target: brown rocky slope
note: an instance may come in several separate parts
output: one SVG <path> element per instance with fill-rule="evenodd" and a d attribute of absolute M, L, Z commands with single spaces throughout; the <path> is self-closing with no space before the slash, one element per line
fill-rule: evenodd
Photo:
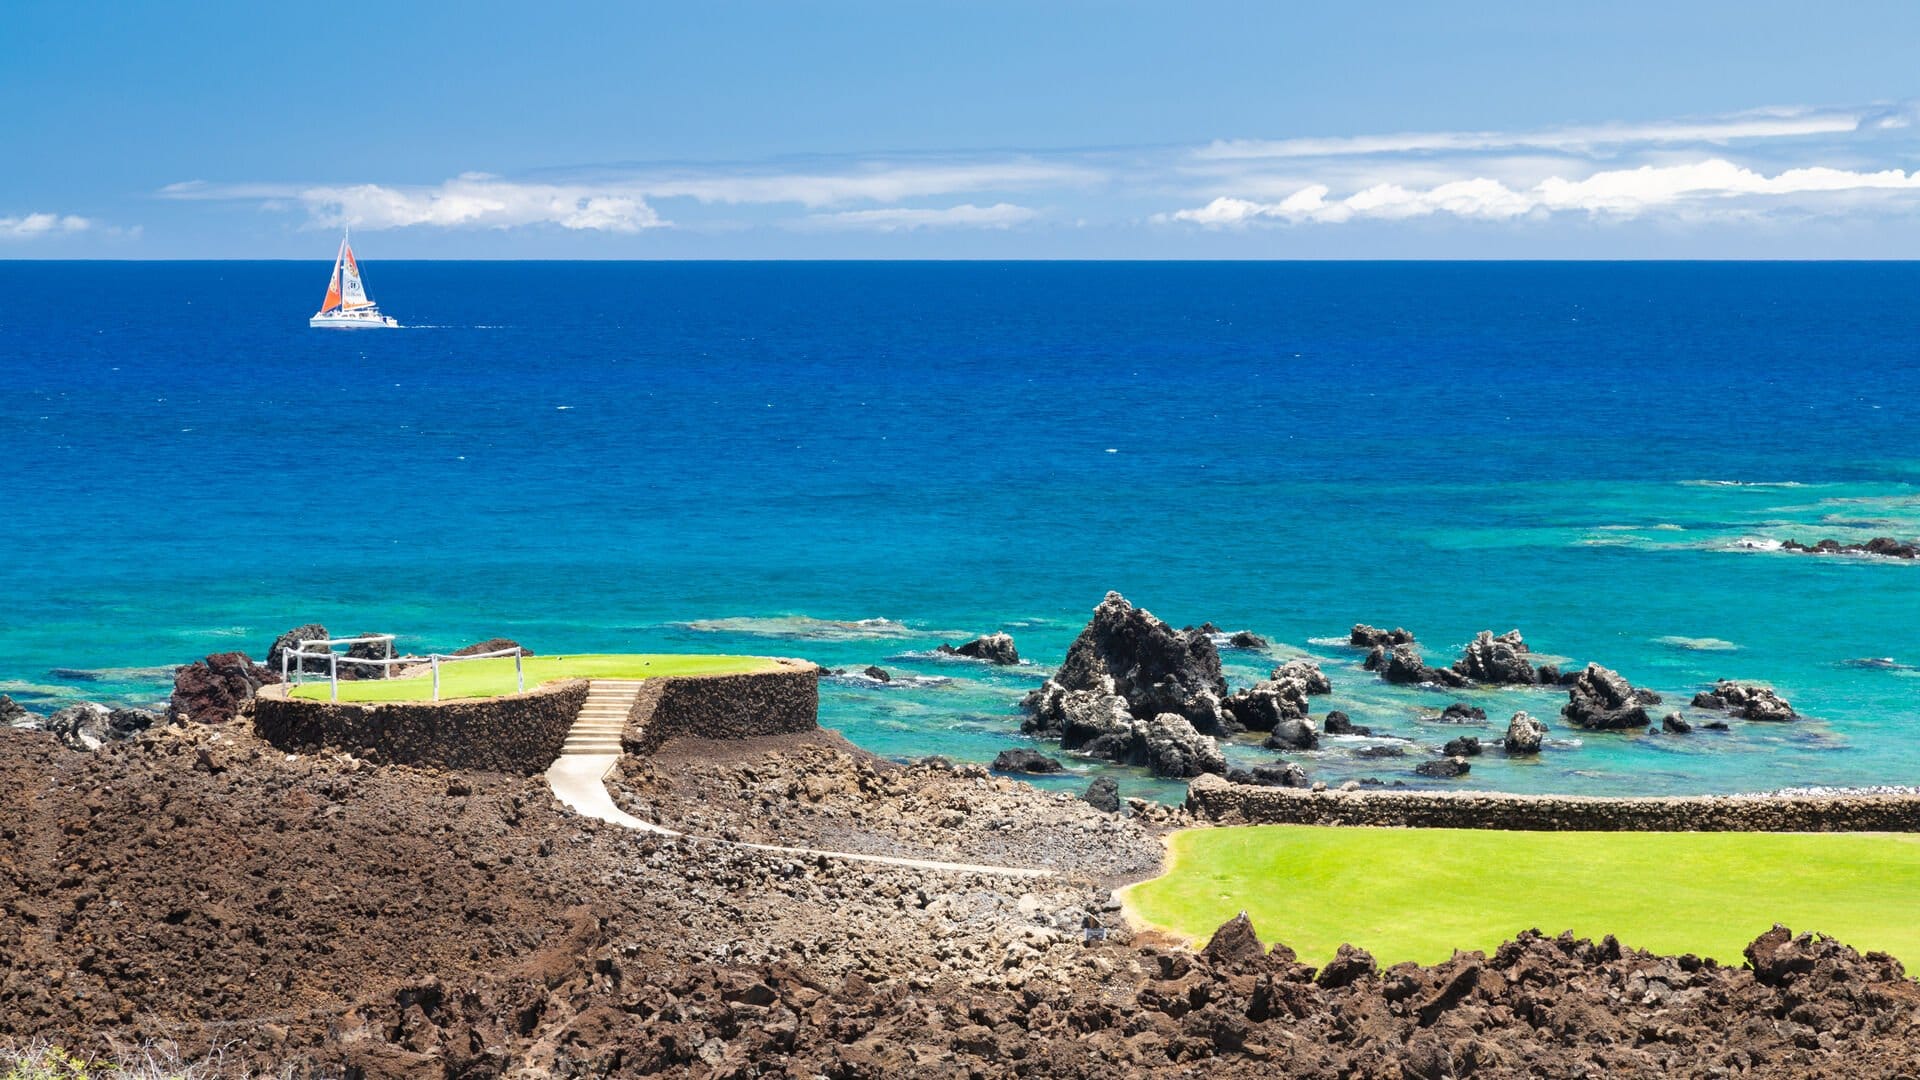
<path fill-rule="evenodd" d="M 1351 952 L 1316 974 L 1231 924 L 1205 954 L 1133 940 L 1109 898 L 1111 880 L 1136 872 L 1156 841 L 1148 828 L 969 770 L 903 769 L 819 740 L 665 755 L 621 775 L 622 797 L 679 825 L 791 843 L 907 844 L 922 852 L 1060 868 L 1043 881 L 913 871 L 634 834 L 567 815 L 536 779 L 370 766 L 338 753 L 288 757 L 235 726 L 163 728 L 88 755 L 69 752 L 41 733 L 0 733 L 0 1039 L 52 1038 L 99 1054 L 153 1040 L 260 1072 L 354 1076 L 635 1075 L 748 1076 L 1273 1076 L 1913 1076 L 1920 1049 L 1920 990 L 1889 960 L 1777 931 L 1754 944 L 1752 971 L 1531 934 L 1494 954 L 1381 971 Z"/>

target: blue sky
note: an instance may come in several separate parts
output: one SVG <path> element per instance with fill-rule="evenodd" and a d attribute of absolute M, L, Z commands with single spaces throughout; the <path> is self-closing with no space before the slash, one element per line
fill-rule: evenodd
<path fill-rule="evenodd" d="M 332 26 L 323 5 L 16 2 L 0 11 L 0 258 L 325 258 L 345 221 L 366 258 L 1704 258 L 1915 257 L 1920 241 L 1920 4 L 1861 2 L 1827 9 L 1787 3 L 1440 4 L 1010 3 L 417 3 L 347 7 Z"/>

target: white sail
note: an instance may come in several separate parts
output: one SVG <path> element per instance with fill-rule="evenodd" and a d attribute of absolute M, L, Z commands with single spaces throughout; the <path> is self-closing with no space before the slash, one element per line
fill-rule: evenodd
<path fill-rule="evenodd" d="M 352 310 L 368 306 L 372 303 L 365 290 L 362 278 L 350 245 L 346 243 L 343 247 L 342 272 L 342 287 L 343 309 Z"/>

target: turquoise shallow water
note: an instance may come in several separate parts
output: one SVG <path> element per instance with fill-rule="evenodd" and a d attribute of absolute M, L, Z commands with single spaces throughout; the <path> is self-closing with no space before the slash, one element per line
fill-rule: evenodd
<path fill-rule="evenodd" d="M 1541 653 L 1604 663 L 1679 700 L 1718 676 L 1770 680 L 1809 720 L 1684 738 L 1555 733 L 1539 762 L 1477 761 L 1473 786 L 1600 793 L 1718 791 L 1914 782 L 1920 774 L 1920 566 L 1763 551 L 1780 538 L 1920 536 L 1916 310 L 1920 267 L 1903 264 L 380 264 L 367 266 L 376 296 L 414 329 L 335 336 L 304 327 L 326 270 L 303 264 L 0 264 L 0 490 L 9 518 L 0 565 L 0 690 L 36 707 L 84 696 L 141 701 L 163 692 L 151 673 L 117 671 L 93 682 L 53 670 L 145 668 L 235 647 L 259 654 L 276 631 L 312 619 L 341 632 L 392 631 L 417 648 L 510 634 L 543 651 L 742 650 L 807 656 L 838 667 L 878 663 L 908 677 L 884 687 L 846 678 L 824 684 L 823 719 L 877 752 L 983 759 L 1018 741 L 1014 701 L 1043 677 L 1109 587 L 1179 625 L 1209 620 L 1324 658 L 1337 691 L 1317 703 L 1425 745 L 1460 732 L 1419 721 L 1452 697 L 1380 686 L 1336 640 L 1355 620 L 1409 626 L 1440 662 L 1480 629 L 1520 628 Z M 934 644 L 997 628 L 1011 630 L 1034 665 L 1005 671 L 931 657 Z M 1364 762 L 1333 740 L 1300 759 L 1317 778 L 1404 778 L 1415 760 Z M 1553 723 L 1562 694 L 1466 693 L 1499 718 L 1521 706 Z M 1274 659 L 1227 654 L 1235 685 L 1255 679 Z M 1177 791 L 1122 770 L 1130 790 Z"/>

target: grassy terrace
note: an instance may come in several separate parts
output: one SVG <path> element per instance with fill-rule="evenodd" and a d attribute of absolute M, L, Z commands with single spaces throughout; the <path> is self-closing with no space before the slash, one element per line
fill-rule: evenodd
<path fill-rule="evenodd" d="M 1343 941 L 1367 948 L 1384 965 L 1407 960 L 1437 963 L 1457 948 L 1491 951 L 1502 941 L 1529 927 L 1596 938 L 1611 932 L 1626 945 L 1674 954 L 1689 952 L 1737 965 L 1745 945 L 1775 922 L 1835 936 L 1857 948 L 1884 950 L 1913 964 L 1920 961 L 1920 836 L 1897 834 L 1593 833 L 1281 826 L 1188 829 L 1173 835 L 1168 873 L 1128 889 L 1125 899 L 1136 917 L 1182 936 L 1201 940 L 1243 908 L 1266 943 L 1286 942 L 1308 963 L 1324 964 Z"/>
<path fill-rule="evenodd" d="M 775 659 L 745 656 L 648 654 L 591 654 L 585 655 L 528 657 L 522 660 L 527 689 L 556 680 L 579 678 L 636 679 L 663 676 L 739 674 L 771 670 L 779 665 Z M 514 693 L 516 689 L 513 656 L 441 663 L 441 698 L 472 698 Z M 339 700 L 355 702 L 431 701 L 434 687 L 429 677 L 339 682 Z M 331 690 L 323 675 L 318 682 L 307 682 L 292 691 L 294 697 L 313 700 L 328 700 Z"/>

